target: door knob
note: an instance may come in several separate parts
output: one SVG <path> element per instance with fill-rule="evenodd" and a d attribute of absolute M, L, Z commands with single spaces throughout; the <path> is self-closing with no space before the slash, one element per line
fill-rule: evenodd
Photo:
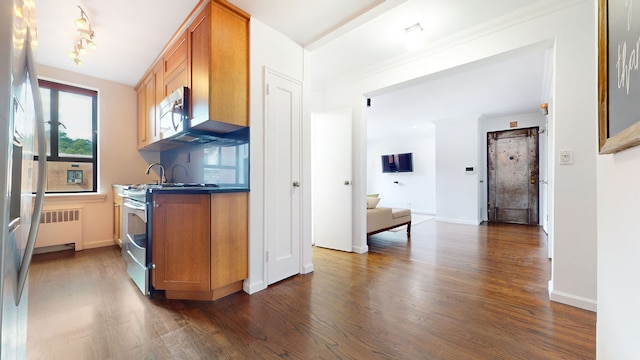
<path fill-rule="evenodd" d="M 299 181 L 294 181 L 292 185 L 294 186 L 292 187 L 300 187 L 300 185 Z"/>
<path fill-rule="evenodd" d="M 350 181 L 349 180 L 345 180 L 344 183 L 344 185 L 350 185 Z"/>

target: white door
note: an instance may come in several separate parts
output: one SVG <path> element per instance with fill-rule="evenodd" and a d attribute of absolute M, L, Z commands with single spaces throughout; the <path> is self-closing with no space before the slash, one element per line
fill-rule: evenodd
<path fill-rule="evenodd" d="M 316 246 L 352 252 L 352 113 L 351 109 L 338 111 L 315 114 L 312 118 L 312 173 L 313 191 L 312 195 L 313 207 L 313 240 Z"/>
<path fill-rule="evenodd" d="M 301 83 L 267 69 L 266 73 L 265 166 L 265 219 L 267 275 L 267 284 L 272 284 L 288 277 L 300 273 L 301 256 L 300 252 L 301 240 L 301 187 L 305 184 L 300 184 L 301 172 L 301 126 L 302 110 Z"/>

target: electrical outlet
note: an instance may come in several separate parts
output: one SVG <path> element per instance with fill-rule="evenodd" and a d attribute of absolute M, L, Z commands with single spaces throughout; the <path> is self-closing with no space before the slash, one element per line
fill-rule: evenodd
<path fill-rule="evenodd" d="M 568 165 L 572 164 L 572 150 L 561 150 L 559 151 L 560 159 L 560 164 L 563 165 Z"/>

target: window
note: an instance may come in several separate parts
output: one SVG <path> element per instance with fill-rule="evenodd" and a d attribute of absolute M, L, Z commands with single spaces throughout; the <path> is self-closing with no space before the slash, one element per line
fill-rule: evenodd
<path fill-rule="evenodd" d="M 211 146 L 204 149 L 204 182 L 207 183 L 243 186 L 248 186 L 248 163 L 249 149 L 247 144 L 238 144 L 234 146 Z"/>
<path fill-rule="evenodd" d="M 47 144 L 47 178 L 46 189 L 47 193 L 60 192 L 95 192 L 97 188 L 97 91 L 90 90 L 43 80 L 39 80 L 40 89 L 43 103 Z M 36 155 L 35 160 L 39 161 Z"/>

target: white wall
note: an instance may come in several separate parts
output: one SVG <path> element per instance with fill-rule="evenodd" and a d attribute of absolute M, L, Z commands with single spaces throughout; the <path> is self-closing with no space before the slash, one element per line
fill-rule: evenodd
<path fill-rule="evenodd" d="M 596 109 L 597 97 L 595 31 L 595 7 L 593 1 L 565 1 L 561 2 L 541 2 L 537 10 L 522 14 L 522 18 L 503 24 L 500 28 L 480 29 L 468 40 L 431 52 L 427 49 L 410 59 L 403 59 L 394 66 L 389 64 L 371 71 L 369 76 L 338 79 L 326 84 L 323 101 L 326 109 L 352 106 L 354 110 L 354 198 L 355 204 L 366 196 L 366 164 L 366 125 L 364 121 L 364 94 L 370 93 L 447 69 L 528 46 L 552 41 L 555 47 L 554 69 L 555 73 L 554 96 L 554 127 L 550 147 L 554 149 L 573 149 L 574 162 L 572 166 L 560 167 L 554 164 L 554 186 L 551 190 L 553 205 L 554 258 L 551 281 L 549 285 L 550 297 L 554 300 L 581 307 L 595 310 L 597 290 L 596 281 L 596 154 L 595 149 L 597 129 Z M 354 207 L 354 251 L 366 251 L 366 210 Z"/>
<path fill-rule="evenodd" d="M 425 132 L 409 132 L 401 137 L 394 136 L 367 141 L 367 193 L 379 193 L 381 200 L 378 206 L 390 207 L 409 208 L 415 213 L 436 214 L 436 161 L 436 150 L 435 127 L 430 123 Z M 382 173 L 381 156 L 396 153 L 412 153 L 413 163 L 413 172 L 407 173 Z"/>
<path fill-rule="evenodd" d="M 133 87 L 41 65 L 37 67 L 39 77 L 59 82 L 97 90 L 98 98 L 98 195 L 77 194 L 69 195 L 46 195 L 44 204 L 45 208 L 83 207 L 84 211 L 82 248 L 100 247 L 114 244 L 112 237 L 113 229 L 113 202 L 111 185 L 149 182 L 152 178 L 144 174 L 147 164 L 137 149 L 136 95 Z"/>
<path fill-rule="evenodd" d="M 303 82 L 306 76 L 304 67 L 305 53 L 300 46 L 253 17 L 250 22 L 250 144 L 250 206 L 249 241 L 249 276 L 244 285 L 244 291 L 250 294 L 266 288 L 265 244 L 264 221 L 265 212 L 270 210 L 265 208 L 264 195 L 269 189 L 265 189 L 264 128 L 264 71 L 265 67 L 272 69 L 284 75 Z M 301 181 L 303 196 L 303 243 L 301 247 L 302 255 L 302 273 L 313 271 L 311 259 L 310 206 L 310 184 L 309 177 L 310 172 L 309 129 L 310 113 L 303 102 L 303 176 Z M 307 88 L 303 84 L 303 95 Z M 279 179 L 271 179 L 272 183 Z M 281 179 L 287 181 L 291 179 Z"/>
<path fill-rule="evenodd" d="M 436 122 L 436 197 L 437 201 L 436 220 L 467 224 L 479 225 L 478 182 L 478 150 L 479 116 L 454 119 L 449 119 Z M 468 167 L 476 168 L 473 173 L 468 173 L 464 170 Z"/>
<path fill-rule="evenodd" d="M 640 176 L 640 146 L 612 155 L 598 155 L 598 310 L 597 333 L 597 354 L 599 359 L 636 360 L 640 351 L 640 293 L 640 187 L 638 183 Z"/>

